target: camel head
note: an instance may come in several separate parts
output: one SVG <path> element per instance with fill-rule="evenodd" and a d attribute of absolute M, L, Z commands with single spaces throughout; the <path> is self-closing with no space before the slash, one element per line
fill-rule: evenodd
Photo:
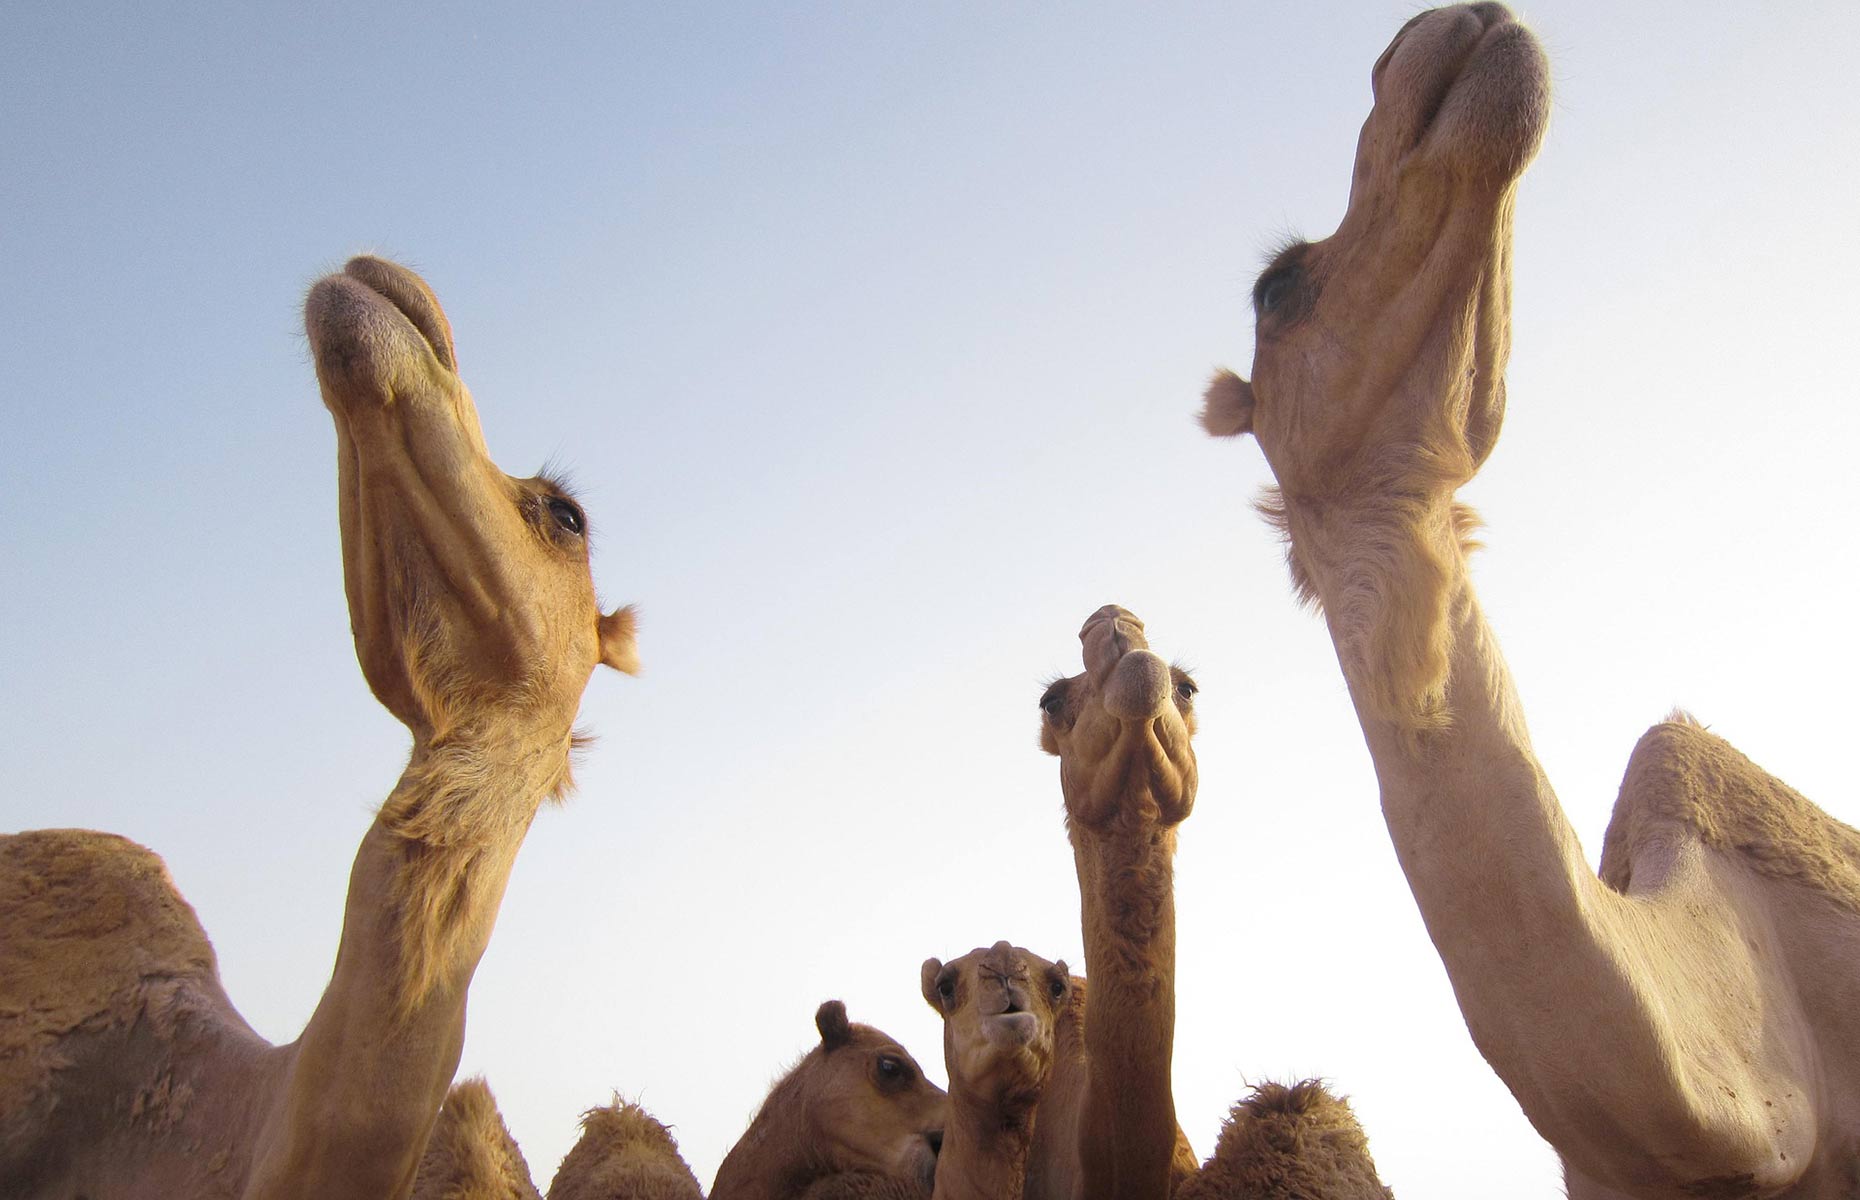
<path fill-rule="evenodd" d="M 1196 759 L 1190 741 L 1195 729 L 1194 698 L 1198 688 L 1186 671 L 1170 665 L 1149 649 L 1142 622 L 1122 607 L 1107 605 L 1094 612 L 1080 631 L 1085 671 L 1051 683 L 1040 698 L 1042 748 L 1060 758 L 1062 790 L 1070 822 L 1097 829 L 1126 809 L 1126 799 L 1135 790 L 1148 818 L 1172 826 L 1189 815 L 1198 782 Z"/>
<path fill-rule="evenodd" d="M 931 1191 L 947 1110 L 947 1094 L 927 1079 L 915 1059 L 890 1037 L 873 1027 L 849 1022 L 842 1002 L 833 999 L 822 1004 L 815 1015 L 821 1042 L 807 1057 L 795 1074 L 805 1076 L 802 1094 L 813 1142 L 810 1154 L 820 1174 L 869 1170 L 918 1183 L 926 1197 Z"/>
<path fill-rule="evenodd" d="M 1052 1068 L 1057 1025 L 1067 1006 L 1072 984 L 1065 962 L 1050 962 L 1001 940 L 989 948 L 979 948 L 946 964 L 935 958 L 925 960 L 920 977 L 924 999 L 943 1017 L 945 1058 L 952 1092 L 960 1092 L 994 1109 L 1027 1114 L 1036 1106 Z"/>
<path fill-rule="evenodd" d="M 413 272 L 378 258 L 359 257 L 311 287 L 304 316 L 322 396 L 336 426 L 345 583 L 358 659 L 376 697 L 422 741 L 477 724 L 489 712 L 520 715 L 537 728 L 566 735 L 596 662 L 632 673 L 636 667 L 631 609 L 601 615 L 589 568 L 587 517 L 562 485 L 546 477 L 516 478 L 499 471 L 487 453 L 473 400 L 460 377 L 450 326 L 432 290 Z"/>
<path fill-rule="evenodd" d="M 1448 493 L 1471 477 L 1493 448 L 1504 412 L 1509 335 L 1513 209 L 1516 182 L 1540 144 L 1549 116 L 1548 62 L 1533 36 L 1499 3 L 1483 3 L 1424 11 L 1404 26 L 1371 70 L 1374 105 L 1359 138 L 1348 208 L 1337 232 L 1320 242 L 1297 241 L 1275 256 L 1254 285 L 1255 349 L 1252 381 L 1222 370 L 1208 387 L 1202 421 L 1214 435 L 1255 434 L 1288 505 L 1323 505 L 1375 497 Z"/>

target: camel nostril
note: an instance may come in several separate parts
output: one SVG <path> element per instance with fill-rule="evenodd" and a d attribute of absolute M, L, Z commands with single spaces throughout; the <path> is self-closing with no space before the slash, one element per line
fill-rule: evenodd
<path fill-rule="evenodd" d="M 940 1155 L 943 1143 L 943 1133 L 940 1129 L 923 1134 L 933 1153 Z"/>

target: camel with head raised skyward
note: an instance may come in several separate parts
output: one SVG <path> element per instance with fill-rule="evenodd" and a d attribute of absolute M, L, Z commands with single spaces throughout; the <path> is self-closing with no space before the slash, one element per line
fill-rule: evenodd
<path fill-rule="evenodd" d="M 1194 679 L 1150 650 L 1142 622 L 1123 608 L 1109 604 L 1091 615 L 1080 631 L 1084 672 L 1052 683 L 1041 696 L 1041 745 L 1059 758 L 1068 834 L 1075 852 L 1089 980 L 1074 980 L 1074 998 L 1060 1017 L 1054 1071 L 1037 1117 L 1027 1196 L 1041 1200 L 1151 1200 L 1179 1192 L 1204 1200 L 1291 1200 L 1310 1182 L 1325 1200 L 1386 1200 L 1366 1143 L 1346 1103 L 1310 1080 L 1291 1089 L 1268 1083 L 1235 1106 L 1213 1156 L 1200 1166 L 1176 1121 L 1171 1073 L 1174 1044 L 1175 917 L 1172 869 L 1179 825 L 1192 809 L 1198 786 Z"/>
<path fill-rule="evenodd" d="M 275 1048 L 253 1033 L 222 991 L 211 946 L 155 854 L 108 834 L 55 830 L 0 837 L 0 1193 L 10 1197 L 223 1197 L 381 1200 L 406 1196 L 460 1056 L 467 987 L 486 945 L 516 853 L 541 802 L 568 790 L 573 718 L 595 665 L 635 669 L 632 613 L 602 615 L 595 602 L 582 508 L 552 480 L 505 476 L 489 459 L 440 304 L 415 274 L 379 259 L 359 258 L 311 289 L 304 312 L 317 375 L 336 429 L 344 576 L 357 655 L 374 694 L 413 733 L 411 760 L 362 841 L 351 874 L 341 943 L 331 980 L 300 1038 Z"/>
<path fill-rule="evenodd" d="M 1256 282 L 1253 380 L 1221 372 L 1207 392 L 1204 422 L 1213 434 L 1254 433 L 1278 482 L 1263 506 L 1284 531 L 1299 592 L 1322 606 L 1377 774 L 1388 830 L 1475 1043 L 1564 1162 L 1571 1197 L 1846 1197 L 1860 1194 L 1860 833 L 1836 821 L 1687 718 L 1655 725 L 1632 753 L 1595 877 L 1532 749 L 1518 695 L 1472 586 L 1467 562 L 1474 517 L 1454 497 L 1491 453 L 1505 412 L 1515 192 L 1548 124 L 1550 71 L 1537 41 L 1498 4 L 1425 12 L 1407 23 L 1373 68 L 1374 107 L 1360 135 L 1347 214 L 1331 238 L 1286 249 Z"/>
<path fill-rule="evenodd" d="M 862 1190 L 914 1190 L 919 1197 L 930 1196 L 949 1103 L 944 1091 L 926 1079 L 916 1060 L 891 1037 L 869 1026 L 849 1022 L 842 1002 L 823 1002 L 815 1016 L 821 1041 L 774 1085 L 750 1125 L 720 1165 L 711 1190 L 711 1200 L 791 1200 L 805 1194 L 857 1194 Z"/>

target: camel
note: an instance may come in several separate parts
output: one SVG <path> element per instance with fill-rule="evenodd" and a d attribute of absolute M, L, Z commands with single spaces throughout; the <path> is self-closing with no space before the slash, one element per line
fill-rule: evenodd
<path fill-rule="evenodd" d="M 922 1198 L 931 1194 L 948 1103 L 944 1091 L 926 1079 L 916 1060 L 891 1037 L 869 1026 L 849 1022 L 843 1002 L 829 999 L 816 1010 L 816 1027 L 822 1040 L 774 1085 L 747 1129 L 721 1163 L 712 1186 L 711 1200 L 789 1200 L 813 1189 L 831 1189 L 848 1196 L 848 1188 L 880 1191 L 894 1186 L 868 1176 L 886 1177 Z M 823 1182 L 844 1173 L 859 1177 L 830 1184 Z"/>
<path fill-rule="evenodd" d="M 1253 288 L 1256 328 L 1252 381 L 1220 371 L 1206 393 L 1202 422 L 1213 435 L 1254 434 L 1277 481 L 1261 506 L 1284 534 L 1297 591 L 1322 608 L 1378 779 L 1383 813 L 1402 866 L 1476 1045 L 1562 1160 L 1572 1200 L 1624 1197 L 1850 1197 L 1860 1188 L 1860 832 L 1835 821 L 1682 713 L 1652 727 L 1632 753 L 1594 874 L 1533 750 L 1517 692 L 1469 578 L 1473 513 L 1454 498 L 1490 455 L 1505 411 L 1515 191 L 1548 125 L 1548 64 L 1535 39 L 1498 4 L 1423 12 L 1405 25 L 1372 69 L 1374 104 L 1359 139 L 1347 212 L 1331 238 L 1290 246 L 1267 267 Z"/>
<path fill-rule="evenodd" d="M 895 1197 L 899 1200 L 923 1200 L 931 1194 L 946 1099 L 906 1052 L 884 1033 L 848 1021 L 842 1002 L 828 1000 L 815 1015 L 822 1042 L 771 1088 L 762 1110 L 719 1171 L 716 1189 L 723 1196 Z M 547 1200 L 702 1200 L 703 1193 L 669 1130 L 642 1107 L 616 1098 L 583 1114 L 581 1137 L 560 1164 L 547 1192 Z M 519 1200 L 537 1195 L 526 1166 L 482 1080 L 469 1080 L 452 1087 L 419 1167 L 413 1200 Z"/>
<path fill-rule="evenodd" d="M 1162 1196 L 1196 1170 L 1196 1158 L 1176 1121 L 1171 1083 L 1175 1006 L 1174 985 L 1175 939 L 1173 873 L 1176 827 L 1191 811 L 1199 778 L 1190 740 L 1194 731 L 1194 680 L 1150 651 L 1140 621 L 1119 606 L 1107 605 L 1094 612 L 1081 631 L 1086 672 L 1051 684 L 1040 699 L 1042 748 L 1059 758 L 1067 828 L 1080 884 L 1082 930 L 1091 976 L 1084 993 L 1083 1047 L 1089 1068 L 1071 1142 L 1077 1153 L 1078 1180 L 1048 1195 L 1076 1195 L 1086 1200 Z"/>
<path fill-rule="evenodd" d="M 949 1115 L 935 1177 L 933 1200 L 1021 1200 L 1035 1125 L 1035 1113 L 1052 1070 L 1057 1022 L 1068 1006 L 1072 978 L 1064 962 L 1050 962 L 1001 940 L 989 948 L 978 948 L 948 964 L 931 957 L 921 967 L 922 996 L 944 1021 L 944 1052 L 949 1081 Z"/>
<path fill-rule="evenodd" d="M 582 1117 L 582 1135 L 560 1164 L 548 1191 L 548 1200 L 703 1200 L 701 1187 L 680 1154 L 670 1130 L 637 1105 L 616 1098 L 611 1104 L 589 1110 Z"/>
<path fill-rule="evenodd" d="M 1056 1065 L 1037 1124 L 1027 1192 L 1044 1200 L 1148 1200 L 1173 1194 L 1234 1200 L 1307 1194 L 1331 1200 L 1387 1200 L 1366 1143 L 1346 1103 L 1310 1080 L 1289 1089 L 1267 1083 L 1236 1105 L 1213 1156 L 1199 1165 L 1175 1117 L 1171 1073 L 1174 1038 L 1175 927 L 1173 865 L 1179 823 L 1191 812 L 1198 786 L 1194 679 L 1150 650 L 1142 621 L 1120 606 L 1106 605 L 1090 615 L 1080 632 L 1084 672 L 1052 683 L 1040 698 L 1042 748 L 1060 759 L 1061 787 L 1079 882 L 1083 934 L 1091 979 L 1074 981 L 1074 1000 L 1060 1016 Z M 1268 1188 L 1293 1179 L 1323 1185 L 1308 1193 Z"/>
<path fill-rule="evenodd" d="M 514 857 L 540 804 L 569 790 L 573 720 L 595 665 L 636 670 L 633 612 L 596 608 L 582 508 L 552 480 L 507 477 L 490 462 L 443 310 L 419 276 L 378 258 L 357 258 L 310 289 L 304 315 L 323 400 L 335 420 L 344 577 L 357 655 L 374 696 L 412 732 L 410 762 L 359 845 L 350 880 L 340 947 L 329 985 L 297 1041 L 274 1048 L 256 1035 L 224 995 L 209 940 L 154 853 L 118 837 L 84 831 L 37 831 L 0 838 L 0 1193 L 11 1197 L 405 1198 L 460 1056 L 467 988 L 488 940 Z"/>
<path fill-rule="evenodd" d="M 504 1122 L 488 1085 L 479 1077 L 455 1083 L 449 1091 L 420 1160 L 410 1200 L 543 1200 L 532 1180 L 528 1164 Z"/>

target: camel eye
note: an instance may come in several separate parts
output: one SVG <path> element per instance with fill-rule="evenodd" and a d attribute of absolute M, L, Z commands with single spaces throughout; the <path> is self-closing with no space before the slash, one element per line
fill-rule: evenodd
<path fill-rule="evenodd" d="M 954 997 L 954 987 L 953 980 L 945 978 L 938 981 L 937 988 L 939 996 L 946 1001 L 951 1001 Z"/>
<path fill-rule="evenodd" d="M 1049 991 L 1051 996 L 1055 1001 L 1063 999 L 1067 991 L 1067 985 L 1065 980 L 1055 976 L 1049 982 Z"/>
<path fill-rule="evenodd" d="M 889 1055 L 880 1055 L 876 1062 L 876 1070 L 880 1084 L 897 1085 L 907 1082 L 910 1078 L 909 1069 L 899 1058 Z"/>
<path fill-rule="evenodd" d="M 1039 702 L 1039 707 L 1047 717 L 1057 719 L 1064 707 L 1065 695 L 1062 688 L 1056 686 L 1048 689 Z"/>
<path fill-rule="evenodd" d="M 548 510 L 558 526 L 572 535 L 581 536 L 585 531 L 585 520 L 581 509 L 571 501 L 558 496 L 550 496 L 546 502 Z"/>
<path fill-rule="evenodd" d="M 1184 679 L 1178 682 L 1176 686 L 1176 695 L 1178 703 L 1182 705 L 1191 704 L 1199 689 L 1193 681 Z"/>
<path fill-rule="evenodd" d="M 1254 289 L 1254 302 L 1257 313 L 1263 317 L 1283 307 L 1293 297 L 1300 279 L 1300 272 L 1294 260 L 1271 268 L 1259 278 Z"/>

